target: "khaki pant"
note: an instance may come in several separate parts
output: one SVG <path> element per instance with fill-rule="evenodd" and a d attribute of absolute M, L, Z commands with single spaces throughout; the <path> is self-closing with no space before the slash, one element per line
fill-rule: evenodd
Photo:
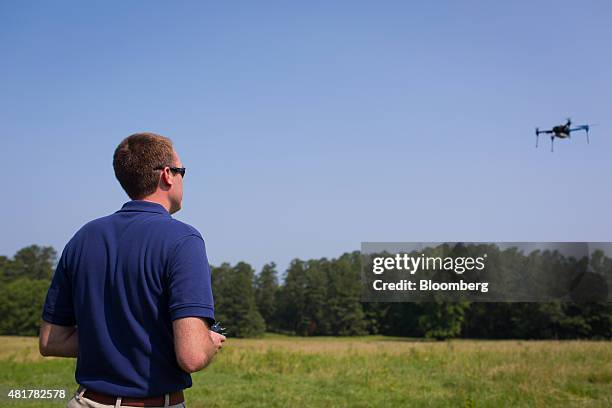
<path fill-rule="evenodd" d="M 116 403 L 113 405 L 102 404 L 94 401 L 87 398 L 83 397 L 83 393 L 85 392 L 86 388 L 80 386 L 75 393 L 74 397 L 69 400 L 67 404 L 67 408 L 117 408 L 121 406 L 121 397 L 117 397 Z M 161 406 L 156 408 L 185 408 L 186 406 L 184 402 L 177 404 L 173 405 L 169 405 L 169 394 L 165 394 L 166 402 L 163 407 Z"/>

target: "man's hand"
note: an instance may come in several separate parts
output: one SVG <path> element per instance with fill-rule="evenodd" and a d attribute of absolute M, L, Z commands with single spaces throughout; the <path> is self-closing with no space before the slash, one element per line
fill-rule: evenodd
<path fill-rule="evenodd" d="M 218 333 L 214 331 L 210 331 L 211 340 L 216 348 L 216 352 L 220 351 L 223 345 L 223 342 L 225 342 L 226 338 L 225 336 Z"/>

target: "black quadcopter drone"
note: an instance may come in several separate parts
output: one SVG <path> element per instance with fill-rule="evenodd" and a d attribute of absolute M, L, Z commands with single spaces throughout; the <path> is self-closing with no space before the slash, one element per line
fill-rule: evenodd
<path fill-rule="evenodd" d="M 538 146 L 539 135 L 543 133 L 551 135 L 551 152 L 555 150 L 553 146 L 555 137 L 562 139 L 570 138 L 570 133 L 575 131 L 584 130 L 586 133 L 587 143 L 589 143 L 589 130 L 591 125 L 582 125 L 572 128 L 571 125 L 572 124 L 571 119 L 568 118 L 566 124 L 562 125 L 555 126 L 550 130 L 540 130 L 536 126 L 536 149 Z"/>

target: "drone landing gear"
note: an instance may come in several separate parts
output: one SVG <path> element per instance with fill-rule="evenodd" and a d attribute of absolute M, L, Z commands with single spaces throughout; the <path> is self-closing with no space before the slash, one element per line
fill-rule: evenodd
<path fill-rule="evenodd" d="M 555 138 L 554 134 L 552 137 L 551 135 L 551 152 L 554 152 L 554 136 Z"/>

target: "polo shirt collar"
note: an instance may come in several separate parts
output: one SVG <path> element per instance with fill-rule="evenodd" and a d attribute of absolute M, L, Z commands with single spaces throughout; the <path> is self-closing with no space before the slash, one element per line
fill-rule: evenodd
<path fill-rule="evenodd" d="M 126 202 L 118 212 L 148 212 L 164 214 L 169 215 L 169 212 L 160 204 L 153 202 L 141 200 L 131 200 L 133 201 Z"/>

